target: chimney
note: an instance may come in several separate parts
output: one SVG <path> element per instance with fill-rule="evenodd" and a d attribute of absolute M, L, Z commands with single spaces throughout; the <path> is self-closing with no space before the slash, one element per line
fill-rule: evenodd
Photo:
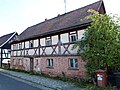
<path fill-rule="evenodd" d="M 61 14 L 58 14 L 58 18 L 60 15 Z"/>
<path fill-rule="evenodd" d="M 45 18 L 45 21 L 47 21 L 47 18 Z"/>

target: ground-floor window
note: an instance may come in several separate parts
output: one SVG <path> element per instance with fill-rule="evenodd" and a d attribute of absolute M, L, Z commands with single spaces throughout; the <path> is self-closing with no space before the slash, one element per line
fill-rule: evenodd
<path fill-rule="evenodd" d="M 49 67 L 53 67 L 53 59 L 47 59 L 47 66 Z"/>
<path fill-rule="evenodd" d="M 79 68 L 78 67 L 78 60 L 74 58 L 70 58 L 69 61 L 69 67 L 75 69 Z"/>

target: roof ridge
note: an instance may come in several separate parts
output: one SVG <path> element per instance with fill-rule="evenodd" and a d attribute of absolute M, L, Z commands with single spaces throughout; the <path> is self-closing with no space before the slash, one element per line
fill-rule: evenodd
<path fill-rule="evenodd" d="M 56 18 L 58 18 L 69 14 L 78 10 L 88 7 L 92 5 L 103 1 L 104 0 L 100 0 L 98 1 L 97 1 L 93 3 L 89 4 L 79 8 L 68 12 L 60 15 L 60 14 L 57 16 L 46 20 L 36 24 L 28 27 L 27 29 L 41 24 L 52 20 Z"/>
<path fill-rule="evenodd" d="M 104 10 L 105 9 L 104 7 L 102 11 L 102 8 L 98 8 L 100 7 L 100 4 L 103 8 L 103 5 L 101 3 L 104 1 L 100 0 L 98 1 L 91 4 L 89 4 L 74 10 L 68 12 L 57 16 L 47 20 L 31 26 L 24 30 L 18 37 L 18 41 L 25 40 L 31 38 L 36 38 L 34 37 L 39 36 L 43 37 L 43 35 L 48 35 L 48 33 L 49 31 L 49 34 L 53 34 L 54 31 L 54 34 L 59 32 L 63 30 L 62 29 L 66 30 L 67 32 L 67 28 L 69 29 L 74 26 L 74 27 L 80 25 L 87 23 L 91 23 L 90 22 L 86 20 L 82 22 L 80 22 L 80 19 L 82 19 L 87 16 L 91 14 L 87 12 L 87 10 L 92 9 L 93 9 L 104 14 L 105 13 Z M 101 9 L 101 11 L 98 10 Z"/>

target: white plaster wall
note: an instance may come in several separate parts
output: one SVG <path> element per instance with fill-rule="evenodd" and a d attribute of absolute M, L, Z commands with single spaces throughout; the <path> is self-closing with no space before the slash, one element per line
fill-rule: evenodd
<path fill-rule="evenodd" d="M 14 44 L 14 50 L 17 50 L 18 48 L 18 44 Z"/>
<path fill-rule="evenodd" d="M 68 33 L 64 33 L 66 34 L 62 34 L 60 35 L 61 39 L 61 42 L 64 43 L 68 43 L 69 42 Z"/>
<path fill-rule="evenodd" d="M 22 49 L 24 49 L 24 42 L 22 42 Z"/>
<path fill-rule="evenodd" d="M 58 45 L 55 50 L 57 53 L 58 55 Z"/>
<path fill-rule="evenodd" d="M 27 50 L 25 50 L 25 55 L 27 55 Z"/>
<path fill-rule="evenodd" d="M 17 51 L 17 55 L 20 56 L 21 55 L 21 51 Z"/>
<path fill-rule="evenodd" d="M 15 57 L 16 56 L 16 52 L 18 51 L 14 51 L 13 53 Z"/>
<path fill-rule="evenodd" d="M 71 54 L 77 54 L 77 50 L 79 50 L 77 48 L 73 50 L 72 49 L 72 48 L 74 44 L 71 44 L 68 49 Z"/>
<path fill-rule="evenodd" d="M 45 46 L 45 38 L 41 38 L 43 39 L 40 39 L 40 42 L 41 46 Z"/>
<path fill-rule="evenodd" d="M 62 45 L 61 47 L 61 54 L 63 54 L 65 50 L 65 49 Z"/>
<path fill-rule="evenodd" d="M 24 50 L 22 50 L 22 55 L 24 55 Z"/>
<path fill-rule="evenodd" d="M 83 35 L 85 31 L 86 30 L 79 30 L 78 33 L 78 40 L 79 40 L 85 35 Z"/>
<path fill-rule="evenodd" d="M 29 49 L 29 53 L 28 51 L 29 55 L 34 55 L 34 51 L 35 53 L 34 49 Z"/>
<path fill-rule="evenodd" d="M 54 45 L 58 43 L 58 35 L 54 35 L 56 36 L 52 36 L 52 45 Z"/>
<path fill-rule="evenodd" d="M 53 49 L 51 47 L 47 47 L 45 50 L 46 54 L 48 54 L 48 55 L 52 53 L 53 51 Z"/>
<path fill-rule="evenodd" d="M 38 47 L 38 39 L 37 39 L 35 40 L 34 41 L 34 45 L 33 43 L 34 47 Z"/>
<path fill-rule="evenodd" d="M 25 44 L 25 48 L 29 48 L 29 41 L 26 41 Z"/>
<path fill-rule="evenodd" d="M 40 55 L 42 55 L 43 51 L 40 47 Z"/>
<path fill-rule="evenodd" d="M 38 56 L 39 54 L 39 50 L 38 48 L 36 52 L 37 54 Z M 33 55 L 35 53 L 35 49 L 33 52 L 34 52 Z"/>
<path fill-rule="evenodd" d="M 14 56 L 14 52 L 12 50 L 11 52 L 11 56 Z"/>
<path fill-rule="evenodd" d="M 11 50 L 13 50 L 13 45 L 11 45 Z M 0 49 L 0 51 L 1 51 L 1 50 Z"/>

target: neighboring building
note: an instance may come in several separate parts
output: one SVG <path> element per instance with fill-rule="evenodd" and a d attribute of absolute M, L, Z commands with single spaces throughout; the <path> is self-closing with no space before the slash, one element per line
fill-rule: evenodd
<path fill-rule="evenodd" d="M 4 64 L 8 63 L 8 59 L 10 62 L 10 55 L 11 47 L 10 43 L 14 38 L 15 40 L 17 35 L 19 35 L 15 32 L 13 33 L 11 33 L 0 37 L 0 68 L 4 62 Z"/>
<path fill-rule="evenodd" d="M 84 68 L 85 63 L 81 58 L 81 57 L 77 55 L 77 50 L 71 50 L 72 47 L 77 40 L 82 38 L 84 31 L 85 28 L 90 25 L 91 21 L 89 20 L 85 20 L 81 22 L 80 19 L 82 19 L 87 16 L 91 14 L 87 12 L 90 8 L 91 9 L 98 11 L 100 13 L 104 14 L 105 12 L 104 4 L 103 1 L 100 0 L 100 1 L 94 3 L 76 10 L 66 13 L 62 15 L 58 15 L 57 17 L 50 19 L 33 26 L 29 27 L 19 35 L 17 40 L 13 42 L 12 41 L 11 61 L 11 68 L 20 69 L 28 71 L 34 71 L 51 75 L 56 76 L 64 76 L 75 77 L 80 78 L 85 76 L 85 66 Z"/>

